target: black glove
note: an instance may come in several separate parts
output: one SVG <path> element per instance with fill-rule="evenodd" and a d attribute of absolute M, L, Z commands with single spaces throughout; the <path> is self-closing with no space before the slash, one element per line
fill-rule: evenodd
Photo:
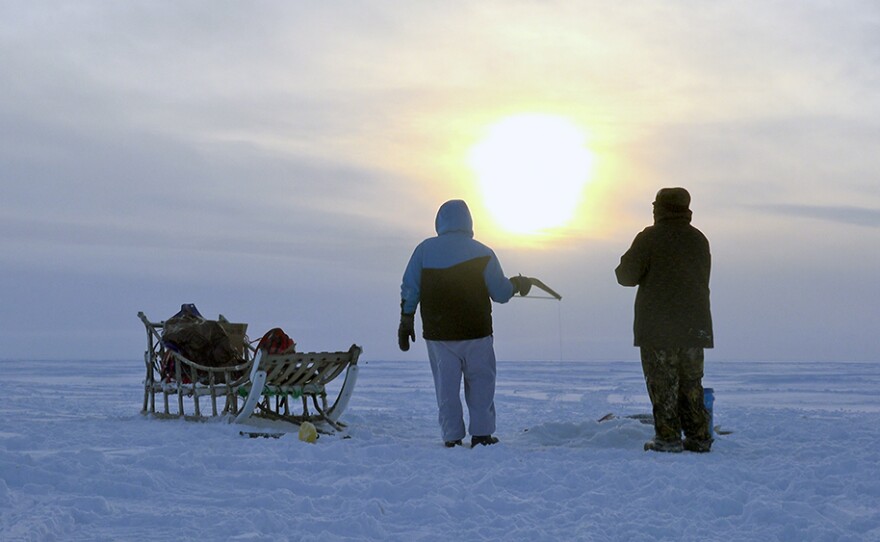
<path fill-rule="evenodd" d="M 531 288 L 532 284 L 529 278 L 519 275 L 509 279 L 513 286 L 514 290 L 514 296 L 518 293 L 522 296 L 526 296 L 529 292 Z"/>
<path fill-rule="evenodd" d="M 408 351 L 410 347 L 410 340 L 415 341 L 414 314 L 409 314 L 401 313 L 398 335 L 399 347 L 401 351 Z"/>

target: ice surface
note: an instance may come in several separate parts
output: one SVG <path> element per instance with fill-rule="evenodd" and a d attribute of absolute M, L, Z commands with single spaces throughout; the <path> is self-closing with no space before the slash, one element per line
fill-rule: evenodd
<path fill-rule="evenodd" d="M 643 442 L 652 436 L 652 428 L 626 416 L 650 411 L 638 362 L 498 362 L 498 446 L 444 449 L 436 423 L 436 407 L 427 362 L 362 361 L 358 387 L 343 420 L 350 425 L 345 437 L 324 435 L 313 445 L 299 441 L 294 433 L 275 440 L 239 437 L 240 427 L 218 420 L 201 423 L 141 416 L 143 363 L 138 361 L 0 362 L 0 540 L 421 540 L 751 540 L 850 541 L 880 540 L 880 422 L 880 363 L 714 363 L 709 360 L 704 385 L 715 388 L 715 423 L 733 433 L 718 437 L 712 454 L 659 454 L 641 451 Z M 620 417 L 600 423 L 596 420 L 611 411 Z"/>

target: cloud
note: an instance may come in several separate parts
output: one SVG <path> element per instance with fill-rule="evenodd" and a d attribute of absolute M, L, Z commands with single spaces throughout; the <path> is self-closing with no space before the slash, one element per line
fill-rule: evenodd
<path fill-rule="evenodd" d="M 873 228 L 880 228 L 880 209 L 844 206 L 797 205 L 783 204 L 777 205 L 758 206 L 757 208 L 774 215 L 782 214 L 784 215 L 815 219 L 850 225 Z"/>

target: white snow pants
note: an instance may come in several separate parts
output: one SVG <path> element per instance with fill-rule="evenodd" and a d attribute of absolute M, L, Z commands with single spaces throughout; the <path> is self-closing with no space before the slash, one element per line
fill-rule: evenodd
<path fill-rule="evenodd" d="M 485 436 L 493 434 L 496 428 L 496 417 L 494 401 L 496 374 L 496 362 L 493 337 L 490 336 L 478 339 L 457 341 L 436 341 L 426 340 L 428 355 L 432 371 L 439 411 L 439 421 L 442 437 L 446 443 L 465 438 L 465 430 L 460 393 L 462 377 L 464 377 L 464 393 L 469 415 L 469 434 L 479 436 Z"/>

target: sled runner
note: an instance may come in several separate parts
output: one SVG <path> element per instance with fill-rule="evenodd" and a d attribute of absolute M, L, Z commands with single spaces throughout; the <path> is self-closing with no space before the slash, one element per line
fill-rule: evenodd
<path fill-rule="evenodd" d="M 145 326 L 147 335 L 147 349 L 144 356 L 146 368 L 142 413 L 172 417 L 230 416 L 232 421 L 240 423 L 253 416 L 284 420 L 299 424 L 304 421 L 325 422 L 337 430 L 343 426 L 339 419 L 348 405 L 356 383 L 358 371 L 357 362 L 362 349 L 353 344 L 348 351 L 271 353 L 270 347 L 262 343 L 256 348 L 249 343 L 246 334 L 247 324 L 232 323 L 220 315 L 217 321 L 199 320 L 200 324 L 215 325 L 225 331 L 235 356 L 220 364 L 214 359 L 191 359 L 184 354 L 185 349 L 167 340 L 171 319 L 152 323 L 142 311 L 137 314 Z M 335 399 L 330 403 L 327 395 L 337 388 Z M 297 412 L 293 405 L 299 399 L 302 411 Z M 161 400 L 160 413 L 156 407 L 157 394 Z M 176 397 L 177 408 L 175 413 L 170 405 Z M 221 348 L 215 346 L 205 351 L 214 352 Z M 342 376 L 342 382 L 333 382 Z"/>

